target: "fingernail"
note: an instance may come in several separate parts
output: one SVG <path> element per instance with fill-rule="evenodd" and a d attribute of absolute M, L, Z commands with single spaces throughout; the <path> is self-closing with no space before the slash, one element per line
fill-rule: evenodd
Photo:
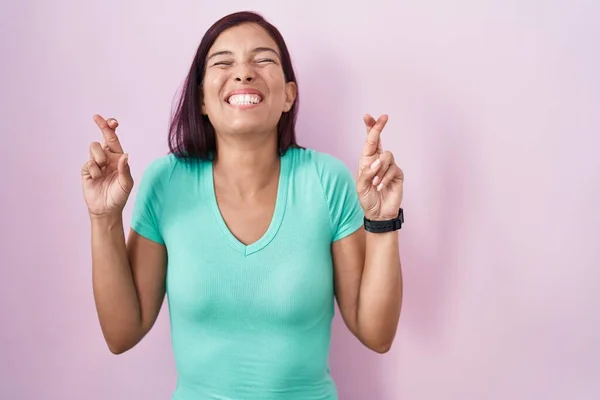
<path fill-rule="evenodd" d="M 378 185 L 377 184 L 379 181 L 379 176 L 375 176 L 375 178 L 373 178 L 372 184 L 374 185 Z"/>
<path fill-rule="evenodd" d="M 378 158 L 376 161 L 371 164 L 371 169 L 374 169 L 378 168 L 381 162 Z"/>
<path fill-rule="evenodd" d="M 383 186 L 382 182 L 381 184 L 378 185 L 380 186 L 377 186 L 377 191 L 381 191 L 383 187 Z"/>

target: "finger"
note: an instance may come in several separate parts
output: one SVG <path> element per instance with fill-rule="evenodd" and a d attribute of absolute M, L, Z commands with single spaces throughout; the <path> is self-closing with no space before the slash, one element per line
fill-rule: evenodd
<path fill-rule="evenodd" d="M 358 170 L 359 175 L 362 174 L 363 170 L 366 168 L 370 167 L 373 162 L 379 158 L 379 154 L 374 154 L 376 155 L 368 156 L 362 156 L 359 161 L 359 172 Z"/>
<path fill-rule="evenodd" d="M 102 176 L 102 172 L 100 168 L 96 163 L 94 160 L 88 160 L 83 166 L 81 172 L 83 178 L 86 179 L 96 179 Z"/>
<path fill-rule="evenodd" d="M 365 124 L 366 128 L 366 133 L 368 134 L 371 128 L 375 125 L 376 121 L 370 114 L 366 114 L 363 116 L 363 120 Z"/>
<path fill-rule="evenodd" d="M 363 195 L 373 188 L 372 181 L 382 166 L 381 160 L 378 158 L 370 165 L 361 167 L 361 173 L 357 180 L 357 190 L 359 194 Z"/>
<path fill-rule="evenodd" d="M 383 177 L 387 172 L 390 167 L 394 165 L 395 161 L 392 152 L 387 151 L 378 156 L 382 164 L 381 168 L 379 170 L 372 180 L 372 185 L 376 186 L 379 185 Z"/>
<path fill-rule="evenodd" d="M 107 159 L 106 154 L 104 150 L 99 142 L 93 142 L 90 146 L 90 159 L 94 160 L 99 167 L 102 168 L 107 165 Z"/>
<path fill-rule="evenodd" d="M 128 193 L 132 190 L 133 186 L 133 179 L 131 175 L 130 168 L 128 162 L 129 154 L 123 154 L 118 161 L 117 169 L 118 168 L 119 183 L 124 191 Z"/>
<path fill-rule="evenodd" d="M 91 178 L 89 168 L 89 161 L 86 161 L 83 165 L 81 169 L 81 174 L 82 178 L 87 179 Z"/>
<path fill-rule="evenodd" d="M 103 133 L 103 147 L 107 148 L 111 151 L 115 153 L 124 153 L 120 143 L 115 131 L 119 123 L 114 119 L 106 120 L 98 114 L 94 115 L 94 120 Z"/>
<path fill-rule="evenodd" d="M 388 120 L 388 116 L 385 114 L 378 119 L 368 132 L 366 141 L 365 145 L 363 149 L 363 156 L 369 156 L 381 152 L 380 135 Z"/>
<path fill-rule="evenodd" d="M 380 191 L 389 186 L 393 183 L 397 181 L 404 181 L 404 176 L 403 172 L 397 165 L 393 164 L 384 175 L 381 181 L 377 187 L 377 191 Z"/>

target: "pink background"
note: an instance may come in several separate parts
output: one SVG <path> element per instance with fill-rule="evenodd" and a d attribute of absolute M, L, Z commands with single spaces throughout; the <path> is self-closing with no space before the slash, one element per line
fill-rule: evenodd
<path fill-rule="evenodd" d="M 404 309 L 395 345 L 384 357 L 364 350 L 336 318 L 331 364 L 343 400 L 600 399 L 600 317 L 598 296 L 600 280 L 600 93 L 599 19 L 600 3 L 592 0 L 533 1 L 371 1 L 352 4 L 347 1 L 258 2 L 246 1 L 29 1 L 0 4 L 0 31 L 1 203 L 3 232 L 0 247 L 0 400 L 91 400 L 168 399 L 175 385 L 166 307 L 154 329 L 139 346 L 122 356 L 111 356 L 102 340 L 92 296 L 88 221 L 80 187 L 80 167 L 88 156 L 88 143 L 101 137 L 91 119 L 94 112 L 120 119 L 120 133 L 137 183 L 147 163 L 166 152 L 166 130 L 172 101 L 205 29 L 221 15 L 242 9 L 259 10 L 280 28 L 290 47 L 299 78 L 301 101 L 299 136 L 302 144 L 340 156 L 354 170 L 364 138 L 361 115 L 389 113 L 391 119 L 383 135 L 384 147 L 393 151 L 406 174 L 405 196 L 406 226 L 401 235 L 405 282 Z M 128 223 L 133 198 L 125 211 Z"/>

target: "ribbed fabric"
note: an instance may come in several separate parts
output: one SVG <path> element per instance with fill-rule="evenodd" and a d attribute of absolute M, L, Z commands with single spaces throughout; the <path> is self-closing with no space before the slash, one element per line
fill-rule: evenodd
<path fill-rule="evenodd" d="M 329 370 L 328 360 L 332 319 L 334 314 L 333 270 L 330 244 L 356 231 L 363 223 L 363 214 L 356 193 L 354 180 L 348 168 L 336 158 L 313 150 L 290 149 L 282 158 L 275 212 L 267 232 L 255 243 L 244 245 L 232 235 L 220 214 L 214 191 L 212 163 L 199 161 L 185 163 L 170 155 L 154 161 L 144 173 L 136 198 L 131 227 L 145 237 L 166 245 L 168 253 L 167 294 L 171 322 L 172 342 L 179 380 L 172 400 L 202 400 L 207 399 L 250 400 L 336 400 L 337 392 Z"/>

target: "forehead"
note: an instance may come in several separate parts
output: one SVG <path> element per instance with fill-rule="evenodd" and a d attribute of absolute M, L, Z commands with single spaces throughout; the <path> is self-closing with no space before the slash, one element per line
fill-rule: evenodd
<path fill-rule="evenodd" d="M 214 52 L 220 51 L 243 52 L 249 52 L 258 47 L 269 47 L 274 49 L 279 52 L 278 46 L 264 28 L 256 24 L 246 23 L 228 29 L 221 33 L 217 38 L 209 51 L 209 55 Z"/>

